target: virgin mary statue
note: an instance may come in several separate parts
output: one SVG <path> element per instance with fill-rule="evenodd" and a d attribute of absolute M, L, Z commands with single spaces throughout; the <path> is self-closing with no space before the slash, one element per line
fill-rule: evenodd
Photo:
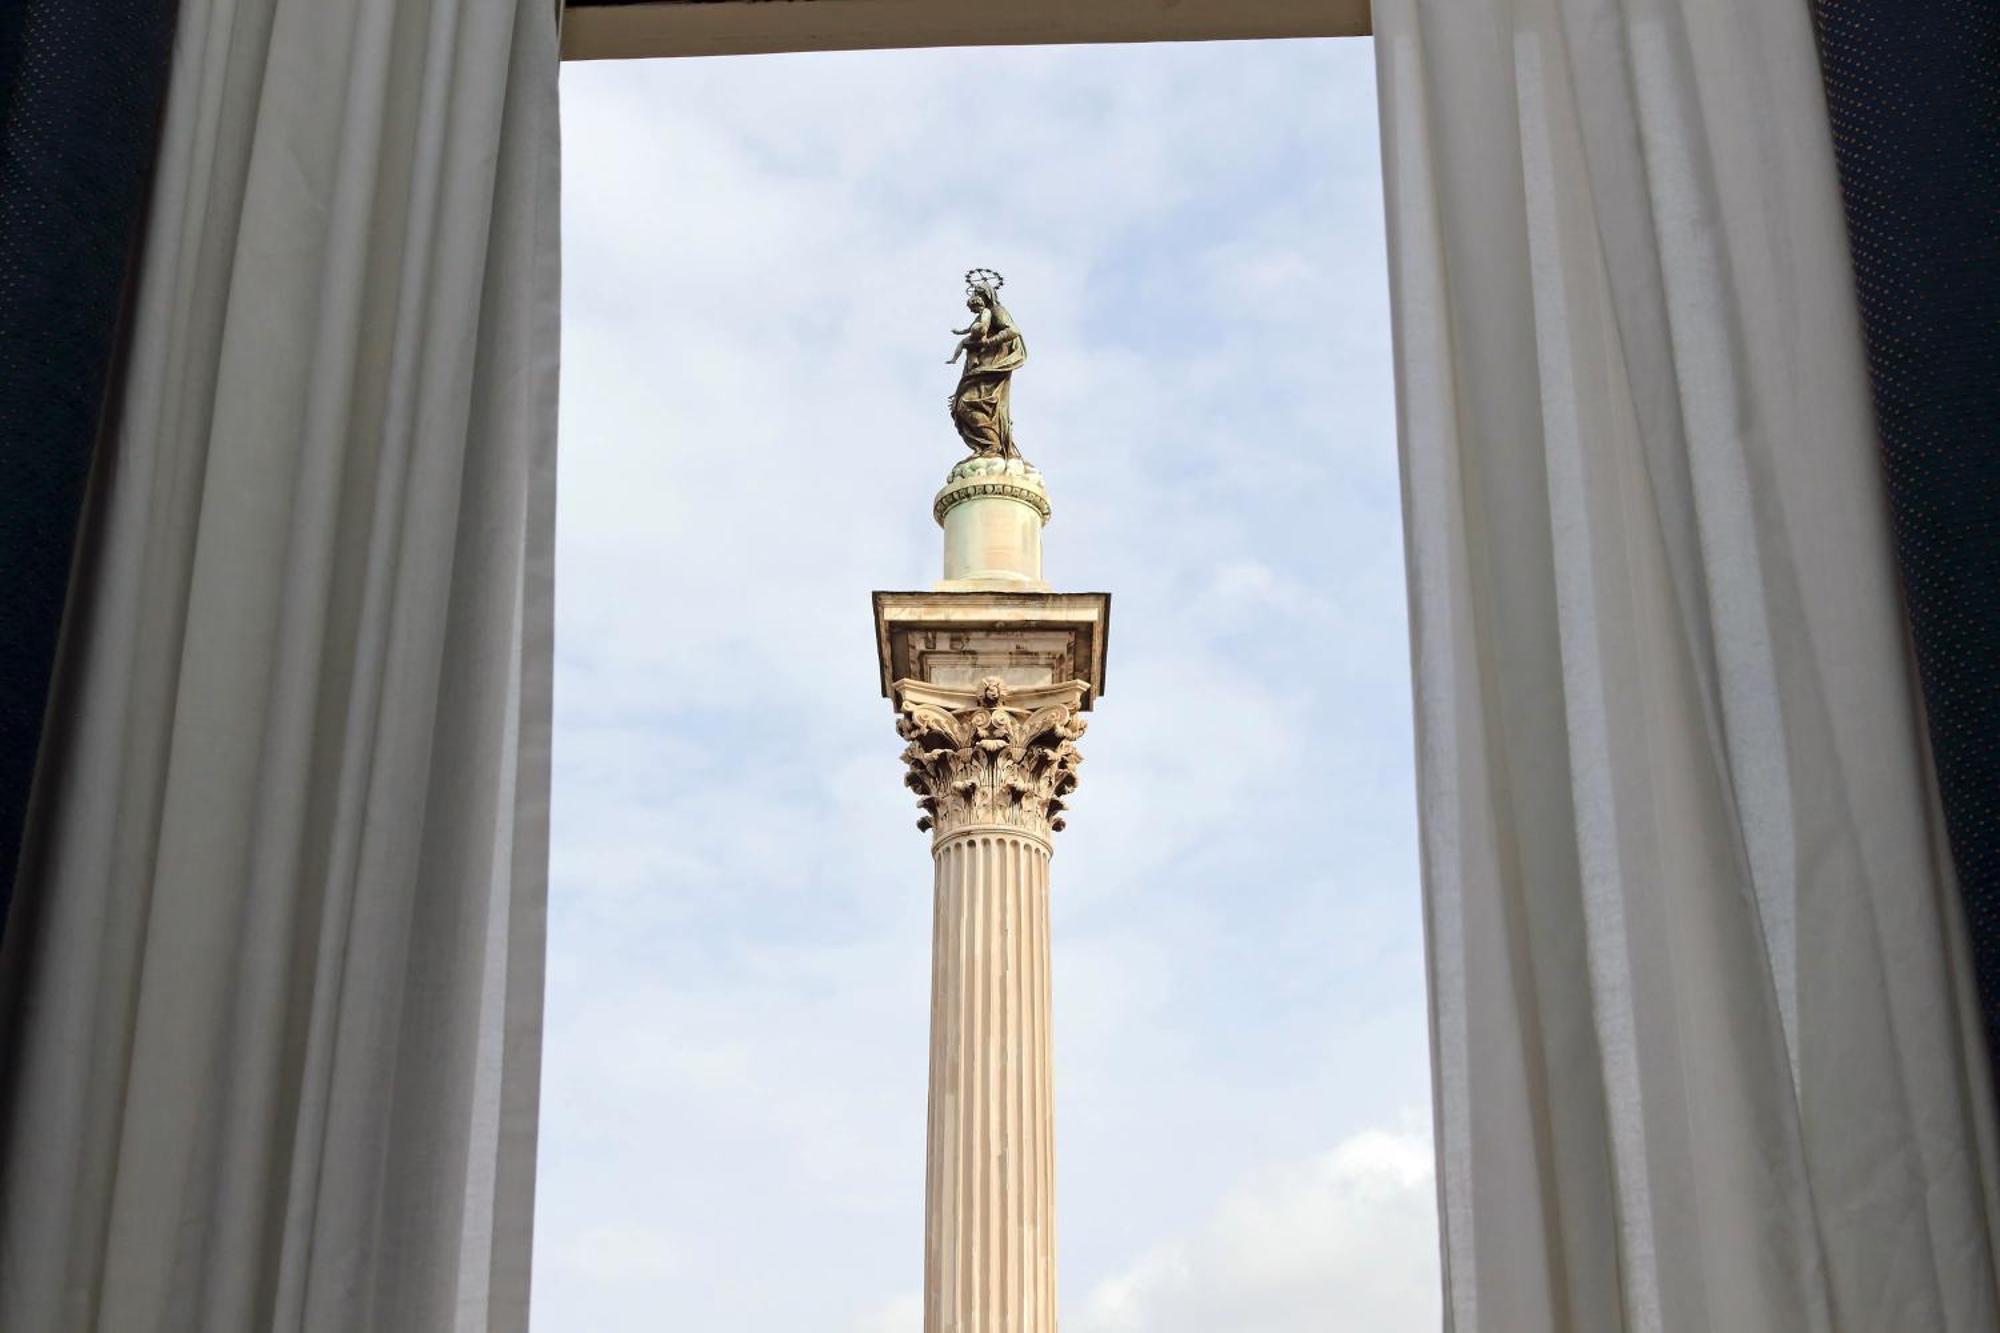
<path fill-rule="evenodd" d="M 956 362 L 963 356 L 963 369 L 950 405 L 951 418 L 962 439 L 975 455 L 1011 458 L 1020 456 L 1013 442 L 1010 409 L 1011 373 L 1026 361 L 1025 341 L 996 294 L 1003 281 L 997 273 L 977 269 L 967 277 L 967 306 L 973 316 L 968 327 L 952 331 L 963 336 L 949 361 Z"/>

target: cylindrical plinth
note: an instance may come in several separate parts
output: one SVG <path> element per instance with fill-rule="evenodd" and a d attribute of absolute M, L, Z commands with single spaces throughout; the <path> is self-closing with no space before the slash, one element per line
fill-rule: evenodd
<path fill-rule="evenodd" d="M 1045 486 L 1038 470 L 1020 458 L 974 457 L 955 465 L 934 501 L 934 516 L 944 530 L 944 581 L 939 587 L 977 586 L 1047 591 L 1041 568 L 1041 531 L 1051 512 Z"/>
<path fill-rule="evenodd" d="M 956 830 L 936 843 L 931 1056 L 926 1199 L 925 1333 L 1054 1333 L 1056 1326 L 1053 1103 L 1050 1075 L 1049 846 L 1015 827 L 987 826 Z"/>

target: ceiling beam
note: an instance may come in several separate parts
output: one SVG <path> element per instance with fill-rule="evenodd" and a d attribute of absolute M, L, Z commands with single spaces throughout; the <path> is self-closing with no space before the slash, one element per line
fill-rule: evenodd
<path fill-rule="evenodd" d="M 596 59 L 945 46 L 1164 41 L 1364 35 L 1370 31 L 1369 0 L 644 0 L 640 3 L 592 3 L 569 0 L 564 13 L 563 58 Z"/>

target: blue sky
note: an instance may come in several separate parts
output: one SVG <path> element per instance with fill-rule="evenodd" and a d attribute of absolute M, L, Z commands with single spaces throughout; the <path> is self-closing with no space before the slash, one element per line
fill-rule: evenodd
<path fill-rule="evenodd" d="M 1017 438 L 1054 497 L 1045 568 L 1056 587 L 1113 593 L 1108 691 L 1092 718 L 1083 783 L 1053 868 L 1062 1321 L 1069 1333 L 1355 1333 L 1437 1326 L 1436 1269 L 1405 615 L 1371 50 L 1351 41 L 870 53 L 565 67 L 565 353 L 559 541 L 556 793 L 535 1319 L 543 1330 L 906 1333 L 919 1329 L 930 868 L 873 661 L 868 592 L 934 581 L 940 548 L 928 501 L 961 450 L 945 414 L 964 269 L 994 266 L 1031 351 L 1013 391 Z"/>

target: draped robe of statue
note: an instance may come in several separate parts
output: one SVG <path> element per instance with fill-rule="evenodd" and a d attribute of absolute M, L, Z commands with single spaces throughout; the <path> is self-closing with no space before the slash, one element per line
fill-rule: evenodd
<path fill-rule="evenodd" d="M 1025 341 L 997 297 L 982 287 L 978 292 L 984 299 L 990 325 L 986 334 L 967 347 L 960 380 L 951 402 L 951 419 L 967 446 L 977 455 L 1019 457 L 1013 441 L 1010 410 L 1012 372 L 1026 362 Z"/>

